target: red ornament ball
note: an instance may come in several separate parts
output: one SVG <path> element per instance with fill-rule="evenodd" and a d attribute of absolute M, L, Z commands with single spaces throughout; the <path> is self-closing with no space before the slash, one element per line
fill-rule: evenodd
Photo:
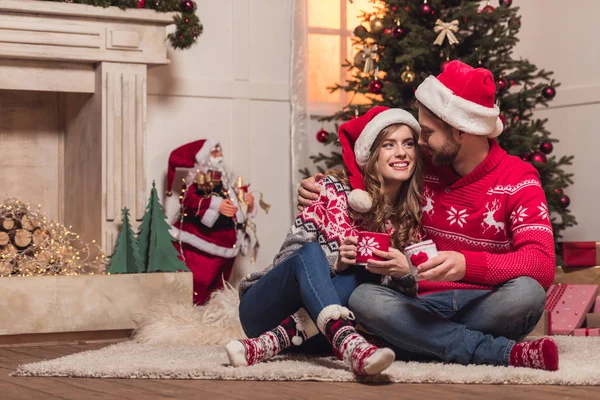
<path fill-rule="evenodd" d="M 520 158 L 524 161 L 529 161 L 530 153 L 525 153 L 521 154 Z"/>
<path fill-rule="evenodd" d="M 508 81 L 504 78 L 499 78 L 496 82 L 497 89 L 501 91 L 505 90 L 508 86 Z"/>
<path fill-rule="evenodd" d="M 485 6 L 481 11 L 483 13 L 491 13 L 496 9 L 493 6 L 489 5 Z"/>
<path fill-rule="evenodd" d="M 446 67 L 451 61 L 452 60 L 444 60 L 440 65 L 440 72 L 443 72 Z"/>
<path fill-rule="evenodd" d="M 371 93 L 376 94 L 380 94 L 382 90 L 383 87 L 383 83 L 380 81 L 378 80 L 374 80 L 369 83 L 369 89 Z"/>
<path fill-rule="evenodd" d="M 182 0 L 181 4 L 181 8 L 183 12 L 190 13 L 194 11 L 196 6 L 193 0 Z"/>
<path fill-rule="evenodd" d="M 508 22 L 508 24 L 509 28 L 515 30 L 520 28 L 521 26 L 521 22 L 520 18 L 516 17 L 511 17 Z"/>
<path fill-rule="evenodd" d="M 325 143 L 329 134 L 326 130 L 322 129 L 320 129 L 316 134 L 316 140 L 321 143 Z"/>
<path fill-rule="evenodd" d="M 520 120 L 519 116 L 517 115 L 513 117 L 512 122 L 514 124 L 518 124 Z"/>
<path fill-rule="evenodd" d="M 500 6 L 508 8 L 509 7 L 512 5 L 512 0 L 499 0 L 499 4 Z"/>
<path fill-rule="evenodd" d="M 553 144 L 550 142 L 542 142 L 539 147 L 539 149 L 542 153 L 546 154 L 550 154 L 553 150 Z"/>
<path fill-rule="evenodd" d="M 563 194 L 563 190 L 561 188 L 558 188 L 554 189 L 555 194 L 560 195 L 561 195 Z"/>
<path fill-rule="evenodd" d="M 537 151 L 534 151 L 529 157 L 529 161 L 537 168 L 545 168 L 547 163 L 547 158 L 545 154 L 541 152 Z"/>
<path fill-rule="evenodd" d="M 551 86 L 549 85 L 544 88 L 543 87 L 542 93 L 543 97 L 547 99 L 551 99 L 555 97 L 556 93 L 556 90 Z"/>
<path fill-rule="evenodd" d="M 422 17 L 429 17 L 436 14 L 433 8 L 428 4 L 422 4 L 419 9 L 419 12 Z"/>
<path fill-rule="evenodd" d="M 394 26 L 391 30 L 391 32 L 392 36 L 396 39 L 401 39 L 405 37 L 407 33 L 407 30 L 401 26 Z"/>
<path fill-rule="evenodd" d="M 356 27 L 353 32 L 355 36 L 359 37 L 360 38 L 364 38 L 366 37 L 368 32 L 366 28 L 364 26 L 360 25 Z"/>
<path fill-rule="evenodd" d="M 146 0 L 138 0 L 137 7 L 140 8 L 144 8 L 146 4 Z"/>
<path fill-rule="evenodd" d="M 561 208 L 566 209 L 570 204 L 570 199 L 567 195 L 563 195 L 560 199 L 560 204 Z"/>

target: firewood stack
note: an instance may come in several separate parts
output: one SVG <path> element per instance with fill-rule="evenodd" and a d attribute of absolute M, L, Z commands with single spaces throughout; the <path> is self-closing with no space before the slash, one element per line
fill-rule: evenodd
<path fill-rule="evenodd" d="M 102 273 L 105 268 L 104 256 L 97 246 L 92 249 L 80 240 L 78 235 L 70 231 L 63 225 L 47 220 L 44 214 L 15 199 L 9 199 L 0 205 L 0 277 L 7 276 L 58 275 L 66 274 L 70 275 L 82 273 Z"/>

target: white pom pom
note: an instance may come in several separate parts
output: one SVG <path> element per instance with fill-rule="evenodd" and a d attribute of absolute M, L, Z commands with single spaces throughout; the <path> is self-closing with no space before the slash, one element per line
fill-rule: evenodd
<path fill-rule="evenodd" d="M 371 209 L 372 205 L 372 198 L 368 193 L 360 189 L 356 189 L 351 191 L 348 197 L 348 201 L 351 208 L 360 213 L 366 213 Z"/>
<path fill-rule="evenodd" d="M 292 343 L 296 346 L 300 346 L 303 342 L 303 338 L 301 336 L 297 336 L 297 335 L 292 338 Z"/>

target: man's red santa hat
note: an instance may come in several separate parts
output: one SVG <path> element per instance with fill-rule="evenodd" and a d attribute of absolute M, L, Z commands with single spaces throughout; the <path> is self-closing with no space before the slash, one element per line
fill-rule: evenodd
<path fill-rule="evenodd" d="M 175 176 L 176 168 L 193 168 L 198 163 L 209 161 L 211 150 L 218 146 L 218 142 L 209 139 L 205 140 L 204 139 L 185 144 L 176 149 L 171 152 L 168 162 L 167 183 L 167 195 L 171 195 L 172 191 L 173 181 Z"/>
<path fill-rule="evenodd" d="M 353 119 L 341 125 L 338 134 L 342 150 L 343 161 L 347 170 L 352 190 L 348 196 L 348 201 L 351 208 L 360 213 L 364 213 L 370 210 L 372 206 L 372 199 L 366 191 L 361 171 L 365 166 L 371 154 L 371 148 L 381 131 L 387 127 L 396 124 L 405 124 L 419 134 L 421 129 L 416 119 L 407 111 L 400 109 L 393 109 L 383 106 L 377 106 L 372 108 L 363 115 Z"/>
<path fill-rule="evenodd" d="M 493 75 L 489 70 L 482 68 L 474 68 L 458 60 L 454 60 L 447 65 L 442 73 L 435 77 L 430 75 L 417 89 L 415 95 L 418 101 L 446 123 L 466 133 L 494 138 L 501 134 L 504 126 L 499 118 L 499 108 L 495 103 L 494 97 L 496 89 Z"/>

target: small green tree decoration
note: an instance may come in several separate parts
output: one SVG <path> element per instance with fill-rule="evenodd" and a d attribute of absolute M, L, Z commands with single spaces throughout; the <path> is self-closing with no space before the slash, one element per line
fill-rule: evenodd
<path fill-rule="evenodd" d="M 145 272 L 164 272 L 189 271 L 185 264 L 178 257 L 178 253 L 173 244 L 175 240 L 169 232 L 170 227 L 166 220 L 167 218 L 160 203 L 154 182 L 140 229 L 138 237 L 138 244 L 140 251 L 143 267 Z"/>
<path fill-rule="evenodd" d="M 138 273 L 143 272 L 143 269 L 135 235 L 129 223 L 129 210 L 125 207 L 122 211 L 122 225 L 118 237 L 114 253 L 111 257 L 110 264 L 107 271 L 109 274 L 126 273 Z"/>

